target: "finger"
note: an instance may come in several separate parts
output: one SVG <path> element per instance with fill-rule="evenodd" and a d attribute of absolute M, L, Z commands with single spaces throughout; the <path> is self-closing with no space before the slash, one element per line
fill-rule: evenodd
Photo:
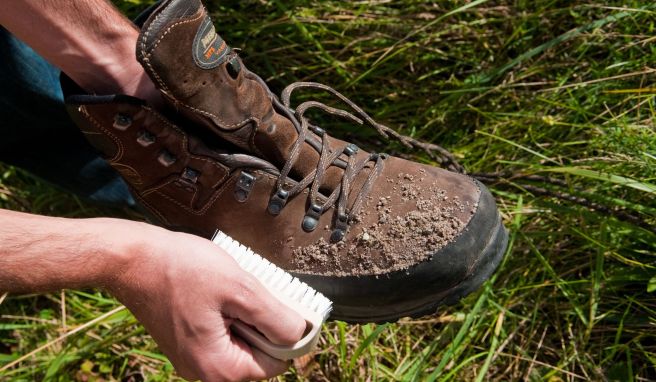
<path fill-rule="evenodd" d="M 256 379 L 262 379 L 271 378 L 282 374 L 288 370 L 290 366 L 290 361 L 283 361 L 276 359 L 272 357 L 260 350 L 256 348 L 251 348 L 253 358 L 253 362 L 255 363 L 262 373 L 262 375 L 255 378 Z"/>
<path fill-rule="evenodd" d="M 229 380 L 230 381 L 257 380 L 267 379 L 284 373 L 289 367 L 289 363 L 275 359 L 256 349 L 250 347 L 246 342 L 232 335 L 228 347 L 205 353 L 213 355 L 211 359 L 206 359 L 205 367 L 201 373 L 203 381 Z"/>
<path fill-rule="evenodd" d="M 253 276 L 245 272 L 235 281 L 234 290 L 224 308 L 224 312 L 230 316 L 253 326 L 266 336 L 273 343 L 281 345 L 292 344 L 301 339 L 306 327 L 305 321 L 298 313 L 281 302 L 274 296 Z"/>

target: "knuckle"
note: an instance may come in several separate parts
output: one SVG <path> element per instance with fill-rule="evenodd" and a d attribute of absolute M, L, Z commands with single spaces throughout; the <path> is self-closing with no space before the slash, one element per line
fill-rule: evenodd
<path fill-rule="evenodd" d="M 255 295 L 259 292 L 261 288 L 261 284 L 260 283 L 254 276 L 247 272 L 246 276 L 242 277 L 241 280 L 241 286 L 244 290 L 246 293 L 250 294 Z"/>
<path fill-rule="evenodd" d="M 241 276 L 236 285 L 235 297 L 243 304 L 247 305 L 260 306 L 260 302 L 262 293 L 262 287 L 257 279 L 253 276 L 247 273 Z"/>

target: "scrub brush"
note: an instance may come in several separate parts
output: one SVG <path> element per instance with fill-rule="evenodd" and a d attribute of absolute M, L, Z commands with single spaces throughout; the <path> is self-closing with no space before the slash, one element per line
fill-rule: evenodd
<path fill-rule="evenodd" d="M 236 333 L 251 345 L 280 360 L 289 360 L 309 353 L 317 343 L 320 333 L 322 324 L 328 317 L 332 309 L 332 302 L 322 294 L 316 291 L 305 283 L 270 262 L 222 232 L 217 230 L 212 240 L 216 244 L 223 249 L 236 260 L 240 267 L 254 276 L 279 300 L 300 314 L 306 321 L 306 329 L 302 339 L 292 345 L 275 345 L 253 327 L 240 321 L 235 321 L 231 327 Z"/>

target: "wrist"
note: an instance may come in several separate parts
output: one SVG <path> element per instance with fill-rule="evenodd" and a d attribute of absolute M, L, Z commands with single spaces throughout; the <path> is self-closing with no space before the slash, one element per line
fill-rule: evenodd
<path fill-rule="evenodd" d="M 141 66 L 137 62 L 135 57 L 134 63 L 137 65 L 128 65 L 124 70 L 117 78 L 117 83 L 118 89 L 116 93 L 124 94 L 136 97 L 145 100 L 152 108 L 159 109 L 164 106 L 164 101 L 160 93 L 160 92 Z"/>
<path fill-rule="evenodd" d="M 97 287 L 113 290 L 122 287 L 126 276 L 143 261 L 152 250 L 154 233 L 161 228 L 144 223 L 108 218 L 91 219 L 88 225 L 89 233 L 93 237 L 99 238 L 94 244 L 98 253 L 94 254 L 102 257 L 102 261 L 98 263 L 95 272 L 91 272 L 91 285 Z"/>
<path fill-rule="evenodd" d="M 99 49 L 100 55 L 96 57 L 96 62 L 90 67 L 97 68 L 98 73 L 89 73 L 89 78 L 85 78 L 86 86 L 77 83 L 88 91 L 99 94 L 125 94 L 146 100 L 153 107 L 160 107 L 163 103 L 160 93 L 137 59 L 135 48 L 138 37 L 138 31 L 130 29 L 112 37 L 113 43 L 107 43 L 108 49 Z"/>
<path fill-rule="evenodd" d="M 59 68 L 87 92 L 98 94 L 126 94 L 139 97 L 158 107 L 162 100 L 136 58 L 136 47 L 140 31 L 108 1 L 52 1 L 0 1 L 0 24 L 31 47 L 52 64 Z"/>
<path fill-rule="evenodd" d="M 124 94 L 134 96 L 145 100 L 150 104 L 156 107 L 160 106 L 162 102 L 161 95 L 136 58 L 135 47 L 137 43 L 138 32 L 132 29 L 128 29 L 104 38 L 106 42 L 102 47 L 96 46 L 99 42 L 92 42 L 94 45 L 85 48 L 86 53 L 84 55 L 87 63 L 71 73 L 66 72 L 75 82 L 88 92 L 98 94 Z"/>
<path fill-rule="evenodd" d="M 112 94 L 119 93 L 127 84 L 132 74 L 137 71 L 139 64 L 136 59 L 135 46 L 138 36 L 138 30 L 131 28 L 108 31 L 100 36 L 93 36 L 96 38 L 78 38 L 72 37 L 67 40 L 68 45 L 67 49 L 68 53 L 57 57 L 60 61 L 55 63 L 81 87 L 88 92 L 98 94 Z"/>

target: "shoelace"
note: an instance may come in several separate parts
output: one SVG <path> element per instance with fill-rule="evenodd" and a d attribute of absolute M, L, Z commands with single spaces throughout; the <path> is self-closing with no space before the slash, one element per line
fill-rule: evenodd
<path fill-rule="evenodd" d="M 349 224 L 357 215 L 378 176 L 382 171 L 387 154 L 373 153 L 357 161 L 358 147 L 350 142 L 340 149 L 331 150 L 329 137 L 323 129 L 310 123 L 305 114 L 309 110 L 315 108 L 358 124 L 372 127 L 385 138 L 393 137 L 408 147 L 424 149 L 431 154 L 437 152 L 440 163 L 455 171 L 464 172 L 451 153 L 437 145 L 421 142 L 401 134 L 377 122 L 352 101 L 334 89 L 324 84 L 312 82 L 295 82 L 286 87 L 281 94 L 281 99 L 274 98 L 273 101 L 295 125 L 299 134 L 291 149 L 288 159 L 282 169 L 276 183 L 276 191 L 269 201 L 268 211 L 275 215 L 279 214 L 289 198 L 298 194 L 310 185 L 309 199 L 310 203 L 302 224 L 303 229 L 309 232 L 317 228 L 320 216 L 336 203 L 336 212 L 333 230 L 330 238 L 331 242 L 341 241 L 346 235 Z M 297 160 L 308 135 L 309 130 L 321 138 L 320 158 L 315 169 L 292 187 L 285 189 L 289 174 Z M 293 92 L 301 88 L 306 88 L 325 91 L 333 95 L 350 107 L 354 113 L 332 107 L 317 101 L 307 101 L 300 104 L 294 110 L 291 106 L 291 97 Z M 320 204 L 319 189 L 327 169 L 332 166 L 343 154 L 346 158 L 346 163 L 340 184 L 334 189 L 324 202 Z M 370 172 L 361 188 L 357 192 L 351 207 L 346 208 L 353 181 L 370 162 L 374 164 Z"/>

